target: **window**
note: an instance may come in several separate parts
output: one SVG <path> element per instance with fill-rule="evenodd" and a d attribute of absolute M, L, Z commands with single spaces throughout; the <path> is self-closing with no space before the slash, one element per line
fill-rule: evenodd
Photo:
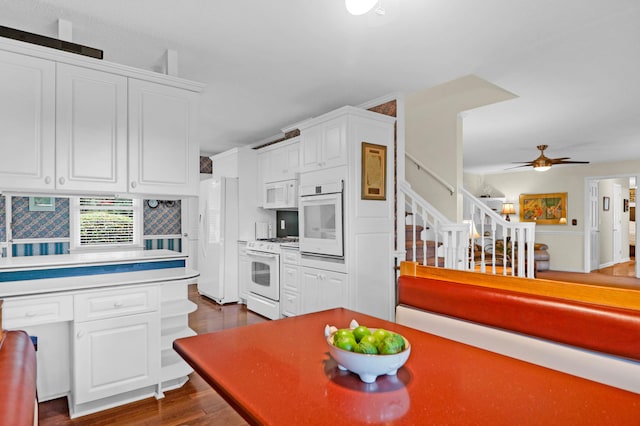
<path fill-rule="evenodd" d="M 72 249 L 85 249 L 98 248 L 103 250 L 107 248 L 136 248 L 140 246 L 141 221 L 140 204 L 139 200 L 119 198 L 102 197 L 98 198 L 84 197 L 75 197 L 71 211 L 73 235 Z"/>

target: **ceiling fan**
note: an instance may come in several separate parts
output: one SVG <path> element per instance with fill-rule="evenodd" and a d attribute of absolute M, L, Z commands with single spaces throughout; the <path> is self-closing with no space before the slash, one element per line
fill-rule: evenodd
<path fill-rule="evenodd" d="M 523 165 L 515 167 L 526 167 L 531 166 L 537 171 L 545 171 L 550 169 L 552 165 L 565 164 L 588 164 L 588 161 L 567 161 L 571 157 L 549 158 L 544 155 L 544 150 L 548 148 L 548 145 L 538 145 L 537 148 L 541 152 L 539 157 L 532 161 L 526 162 L 517 162 L 520 163 L 524 163 Z"/>

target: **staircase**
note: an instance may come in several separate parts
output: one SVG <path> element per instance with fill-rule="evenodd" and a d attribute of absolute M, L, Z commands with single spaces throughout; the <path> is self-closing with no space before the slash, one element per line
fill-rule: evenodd
<path fill-rule="evenodd" d="M 397 221 L 397 247 L 404 249 L 397 252 L 397 259 L 415 261 L 424 265 L 462 270 L 468 270 L 486 273 L 528 277 L 534 278 L 535 273 L 533 251 L 525 248 L 534 247 L 535 223 L 508 222 L 463 188 L 458 189 L 463 194 L 465 222 L 456 223 L 449 220 L 413 190 L 408 182 L 399 180 L 397 194 L 398 218 L 404 217 L 404 223 Z"/>

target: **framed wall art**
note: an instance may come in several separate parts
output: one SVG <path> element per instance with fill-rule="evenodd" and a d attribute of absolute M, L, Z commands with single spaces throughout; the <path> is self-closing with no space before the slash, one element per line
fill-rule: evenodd
<path fill-rule="evenodd" d="M 362 142 L 362 181 L 361 198 L 367 200 L 386 200 L 386 146 L 379 145 Z"/>
<path fill-rule="evenodd" d="M 520 194 L 520 222 L 535 222 L 538 224 L 547 224 L 551 225 L 558 224 L 566 224 L 567 212 L 567 192 L 562 193 L 532 194 Z"/>
<path fill-rule="evenodd" d="M 55 211 L 55 197 L 29 197 L 29 211 Z"/>

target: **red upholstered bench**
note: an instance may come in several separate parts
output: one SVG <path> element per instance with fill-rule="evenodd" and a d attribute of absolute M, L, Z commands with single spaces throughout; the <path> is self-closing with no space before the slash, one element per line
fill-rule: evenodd
<path fill-rule="evenodd" d="M 31 340 L 25 331 L 4 331 L 0 343 L 0 425 L 7 425 L 16 426 L 37 424 L 36 387 L 36 354 Z"/>
<path fill-rule="evenodd" d="M 398 305 L 396 309 L 396 322 L 507 355 L 640 393 L 640 318 L 640 291 L 504 276 L 500 276 L 419 266 L 412 262 L 403 262 L 398 283 Z"/>
<path fill-rule="evenodd" d="M 425 278 L 402 276 L 399 279 L 399 303 L 419 309 L 549 340 L 613 355 L 640 361 L 640 312 L 629 309 L 618 308 L 551 297 Z"/>

